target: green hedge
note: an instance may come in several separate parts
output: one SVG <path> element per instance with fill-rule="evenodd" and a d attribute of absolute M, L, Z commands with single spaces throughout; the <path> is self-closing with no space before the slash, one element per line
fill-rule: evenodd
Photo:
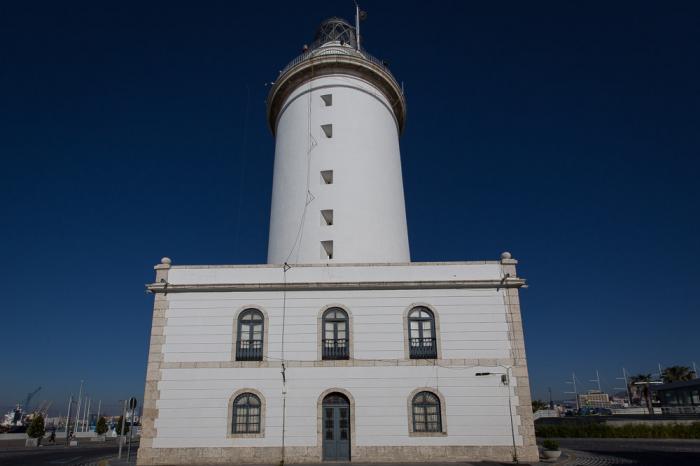
<path fill-rule="evenodd" d="M 536 425 L 536 436 L 546 438 L 553 437 L 602 438 L 664 438 L 687 439 L 700 439 L 700 421 L 692 424 L 655 424 L 651 425 L 641 424 L 629 424 L 621 426 L 613 426 L 600 423 L 584 423 L 551 425 Z"/>

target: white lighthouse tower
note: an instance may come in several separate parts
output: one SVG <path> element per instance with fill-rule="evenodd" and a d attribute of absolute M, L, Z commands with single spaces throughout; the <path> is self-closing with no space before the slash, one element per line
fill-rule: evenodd
<path fill-rule="evenodd" d="M 268 121 L 276 139 L 272 203 L 268 255 L 268 263 L 321 263 L 331 261 L 339 263 L 410 262 L 401 169 L 399 139 L 405 120 L 406 106 L 401 88 L 385 65 L 358 47 L 354 28 L 343 19 L 330 18 L 320 25 L 310 48 L 281 71 L 268 96 Z"/>
<path fill-rule="evenodd" d="M 138 455 L 139 465 L 308 464 L 327 462 L 407 462 L 536 461 L 537 457 L 519 294 L 526 281 L 517 275 L 515 259 L 506 251 L 496 261 L 410 262 L 398 140 L 404 125 L 406 109 L 403 93 L 386 66 L 359 47 L 354 27 L 336 17 L 321 23 L 313 45 L 281 71 L 267 98 L 268 122 L 276 141 L 268 263 L 253 265 L 180 265 L 165 257 L 155 267 L 155 279 L 146 289 L 155 295 L 143 406 L 142 431 Z"/>

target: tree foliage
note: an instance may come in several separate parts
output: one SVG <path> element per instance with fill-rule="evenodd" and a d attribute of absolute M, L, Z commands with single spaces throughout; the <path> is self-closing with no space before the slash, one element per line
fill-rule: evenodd
<path fill-rule="evenodd" d="M 102 435 L 106 433 L 108 429 L 106 421 L 104 417 L 100 417 L 98 421 L 97 422 L 95 430 L 98 435 Z"/>
<path fill-rule="evenodd" d="M 672 366 L 664 369 L 662 374 L 663 382 L 666 383 L 691 380 L 695 377 L 695 373 L 690 367 L 684 366 Z"/>
<path fill-rule="evenodd" d="M 129 424 L 128 422 L 124 422 L 124 430 L 123 434 L 122 433 L 121 429 L 122 431 L 123 416 L 120 416 L 120 417 L 115 427 L 115 430 L 117 434 L 118 435 L 126 435 L 129 431 Z"/>
<path fill-rule="evenodd" d="M 40 414 L 36 414 L 32 420 L 26 432 L 29 438 L 42 438 L 45 434 L 45 429 L 44 418 Z"/>

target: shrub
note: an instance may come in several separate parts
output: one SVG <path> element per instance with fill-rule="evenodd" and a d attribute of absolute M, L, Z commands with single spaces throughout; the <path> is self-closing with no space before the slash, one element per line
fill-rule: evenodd
<path fill-rule="evenodd" d="M 637 423 L 620 426 L 613 426 L 601 423 L 581 423 L 536 425 L 536 435 L 545 438 L 557 437 L 562 438 L 567 437 L 590 438 L 663 438 L 686 439 L 700 439 L 700 422 L 689 424 L 654 424 L 650 425 Z"/>
<path fill-rule="evenodd" d="M 120 416 L 120 417 L 115 427 L 115 432 L 116 430 L 117 435 L 125 435 L 129 432 L 129 423 L 127 422 L 124 423 L 124 433 L 122 434 L 121 430 L 122 428 L 123 416 Z"/>
<path fill-rule="evenodd" d="M 543 443 L 543 447 L 547 450 L 554 451 L 559 450 L 559 444 L 557 441 L 549 439 L 545 439 Z"/>
<path fill-rule="evenodd" d="M 27 429 L 27 433 L 28 437 L 33 438 L 42 438 L 45 434 L 45 429 L 44 418 L 40 415 L 36 415 L 32 420 L 30 425 Z"/>
<path fill-rule="evenodd" d="M 544 402 L 540 400 L 533 400 L 532 403 L 531 401 L 532 405 L 533 412 L 536 412 L 540 410 L 544 410 L 548 408 L 549 406 Z"/>
<path fill-rule="evenodd" d="M 105 418 L 104 417 L 100 417 L 96 425 L 95 432 L 99 435 L 105 434 L 108 430 Z"/>

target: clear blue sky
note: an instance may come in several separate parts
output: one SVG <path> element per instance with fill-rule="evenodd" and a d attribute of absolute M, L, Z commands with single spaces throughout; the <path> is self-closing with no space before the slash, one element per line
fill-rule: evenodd
<path fill-rule="evenodd" d="M 634 372 L 652 372 L 658 364 L 700 362 L 698 283 L 700 54 L 697 2 L 395 2 L 363 1 L 370 18 L 363 24 L 364 44 L 372 54 L 386 59 L 406 89 L 410 115 L 401 144 L 412 259 L 416 261 L 497 259 L 502 250 L 512 251 L 531 287 L 521 293 L 534 396 L 545 397 L 548 386 L 559 397 L 572 370 L 585 382 L 599 369 L 607 389 L 623 366 Z M 61 411 L 83 377 L 91 394 L 111 404 L 127 395 L 142 398 L 152 301 L 142 286 L 153 279 L 152 267 L 165 254 L 178 264 L 265 263 L 274 143 L 264 120 L 266 83 L 311 40 L 318 22 L 331 15 L 353 16 L 351 0 L 309 2 L 4 2 L 0 8 L 0 327 L 2 331 L 0 407 L 8 406 L 39 385 L 44 387 L 38 399 L 53 399 Z"/>

